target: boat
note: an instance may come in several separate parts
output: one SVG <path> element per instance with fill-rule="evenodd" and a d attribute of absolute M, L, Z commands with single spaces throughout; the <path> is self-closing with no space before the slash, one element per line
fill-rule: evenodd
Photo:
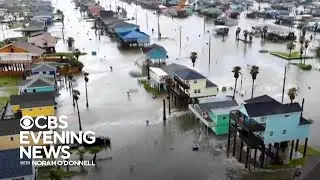
<path fill-rule="evenodd" d="M 213 31 L 218 35 L 223 35 L 224 36 L 228 35 L 229 29 L 229 27 L 227 26 L 221 25 L 217 25 Z"/>

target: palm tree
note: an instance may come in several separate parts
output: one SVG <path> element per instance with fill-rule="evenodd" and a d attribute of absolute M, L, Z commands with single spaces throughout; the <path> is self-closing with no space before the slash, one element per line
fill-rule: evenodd
<path fill-rule="evenodd" d="M 62 169 L 58 166 L 57 168 L 54 168 L 50 170 L 49 175 L 50 180 L 62 180 L 62 173 L 63 173 Z"/>
<path fill-rule="evenodd" d="M 79 126 L 79 131 L 82 131 L 82 129 L 80 115 L 78 103 L 79 98 L 80 94 L 80 92 L 78 90 L 74 89 L 73 92 L 73 98 L 75 102 L 77 109 L 78 116 Z"/>
<path fill-rule="evenodd" d="M 254 87 L 254 83 L 256 79 L 259 72 L 259 67 L 254 65 L 252 67 L 251 65 L 250 73 L 252 77 L 252 91 L 251 98 L 253 98 Z"/>
<path fill-rule="evenodd" d="M 74 44 L 75 41 L 73 37 L 68 37 L 67 40 L 68 47 L 71 48 Z"/>
<path fill-rule="evenodd" d="M 90 74 L 85 72 L 84 73 L 85 86 L 86 92 L 86 107 L 88 108 L 89 107 L 88 102 L 88 97 L 87 88 L 87 84 L 89 80 L 88 75 Z"/>
<path fill-rule="evenodd" d="M 239 79 L 239 75 L 241 72 L 241 67 L 237 66 L 233 67 L 232 73 L 233 72 L 234 73 L 235 83 L 233 97 L 233 99 L 235 99 L 235 95 L 237 83 L 238 77 Z"/>
<path fill-rule="evenodd" d="M 291 57 L 292 50 L 295 48 L 295 44 L 293 42 L 289 42 L 287 45 L 287 49 L 289 49 L 289 57 Z"/>
<path fill-rule="evenodd" d="M 94 155 L 93 159 L 92 160 L 95 165 L 96 165 L 96 161 L 97 153 L 98 153 L 103 149 L 101 147 L 97 146 L 90 148 L 89 153 Z"/>
<path fill-rule="evenodd" d="M 79 56 L 81 55 L 81 51 L 80 53 L 79 49 L 75 49 L 73 52 L 73 53 L 77 60 L 79 60 Z"/>
<path fill-rule="evenodd" d="M 193 64 L 193 68 L 195 65 L 195 63 L 198 57 L 196 52 L 191 52 L 190 58 Z"/>
<path fill-rule="evenodd" d="M 291 104 L 297 95 L 298 90 L 297 89 L 293 87 L 294 88 L 290 88 L 288 91 L 288 95 L 291 101 Z"/>

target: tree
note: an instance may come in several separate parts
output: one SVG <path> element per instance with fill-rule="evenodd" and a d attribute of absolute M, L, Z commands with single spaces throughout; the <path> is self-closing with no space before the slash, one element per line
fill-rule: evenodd
<path fill-rule="evenodd" d="M 195 63 L 198 57 L 196 52 L 191 52 L 190 58 L 193 64 L 193 68 L 195 65 Z"/>
<path fill-rule="evenodd" d="M 241 28 L 239 26 L 236 30 L 236 39 L 239 40 L 239 35 L 241 31 Z"/>
<path fill-rule="evenodd" d="M 252 79 L 252 91 L 251 98 L 253 98 L 254 87 L 254 83 L 256 79 L 259 72 L 259 67 L 254 65 L 252 66 L 251 67 L 250 72 Z"/>
<path fill-rule="evenodd" d="M 307 53 L 307 50 L 309 46 L 310 41 L 308 40 L 306 40 L 305 43 L 305 48 L 304 46 L 305 50 L 305 55 L 303 64 L 305 64 L 306 57 Z"/>
<path fill-rule="evenodd" d="M 293 42 L 289 42 L 287 45 L 287 49 L 289 49 L 289 57 L 291 57 L 292 50 L 295 48 L 295 44 Z"/>
<path fill-rule="evenodd" d="M 98 146 L 97 146 L 90 148 L 89 153 L 94 155 L 93 159 L 92 160 L 94 164 L 96 164 L 96 160 L 97 154 L 98 153 L 102 150 L 102 148 Z"/>
<path fill-rule="evenodd" d="M 75 41 L 73 37 L 68 37 L 67 40 L 68 47 L 71 48 L 74 44 Z"/>
<path fill-rule="evenodd" d="M 78 117 L 79 127 L 79 131 L 82 131 L 82 127 L 81 122 L 79 109 L 78 102 L 80 94 L 80 92 L 78 90 L 74 89 L 73 92 L 73 98 L 75 102 L 77 109 Z"/>
<path fill-rule="evenodd" d="M 81 55 L 81 51 L 80 53 L 79 49 L 75 49 L 73 52 L 73 53 L 77 60 L 79 60 L 79 56 Z"/>
<path fill-rule="evenodd" d="M 291 101 L 291 104 L 297 95 L 298 90 L 297 89 L 293 87 L 294 88 L 290 88 L 288 91 L 288 95 Z"/>
<path fill-rule="evenodd" d="M 50 180 L 62 180 L 62 175 L 63 171 L 59 166 L 56 168 L 52 168 L 49 173 L 49 176 Z"/>
<path fill-rule="evenodd" d="M 238 77 L 239 79 L 239 75 L 241 72 L 241 67 L 237 66 L 233 67 L 232 73 L 233 72 L 234 73 L 235 83 L 233 97 L 233 99 L 235 99 L 235 95 L 237 83 Z"/>
<path fill-rule="evenodd" d="M 89 80 L 88 75 L 90 74 L 85 72 L 84 75 L 85 84 L 86 96 L 86 107 L 88 108 L 89 107 L 88 102 L 88 97 L 87 88 L 87 84 Z"/>

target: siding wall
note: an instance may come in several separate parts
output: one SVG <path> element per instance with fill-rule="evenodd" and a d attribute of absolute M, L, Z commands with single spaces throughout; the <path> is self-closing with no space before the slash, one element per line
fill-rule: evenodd
<path fill-rule="evenodd" d="M 23 117 L 24 116 L 28 116 L 35 117 L 43 115 L 44 116 L 51 116 L 55 115 L 55 111 L 54 106 L 48 106 L 46 107 L 37 107 L 21 109 Z"/>
<path fill-rule="evenodd" d="M 30 88 L 26 88 L 26 89 L 28 93 L 32 93 L 35 88 L 36 92 L 53 92 L 55 90 L 54 86 L 44 86 L 42 87 L 38 87 Z M 24 91 L 21 92 L 24 93 Z"/>
<path fill-rule="evenodd" d="M 16 135 L 0 136 L 0 150 L 15 149 L 19 148 L 20 146 L 20 135 L 18 134 Z M 28 140 L 31 142 L 31 145 L 35 145 L 36 144 L 32 143 L 32 140 L 31 135 Z M 43 145 L 43 143 L 42 139 L 41 139 L 39 144 L 37 145 Z M 12 142 L 11 138 L 12 136 L 13 140 Z M 25 145 L 28 146 L 30 145 Z"/>

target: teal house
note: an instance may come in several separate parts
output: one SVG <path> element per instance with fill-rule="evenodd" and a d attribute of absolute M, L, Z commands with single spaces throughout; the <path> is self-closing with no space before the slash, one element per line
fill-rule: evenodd
<path fill-rule="evenodd" d="M 232 111 L 230 113 L 230 117 L 231 119 L 229 127 L 228 150 L 229 152 L 230 139 L 231 133 L 234 136 L 233 145 L 235 147 L 237 136 L 239 136 L 240 146 L 239 152 L 243 150 L 245 146 L 248 154 L 252 151 L 258 151 L 260 166 L 263 167 L 267 166 L 267 161 L 270 164 L 281 164 L 289 161 L 294 157 L 298 158 L 306 155 L 306 151 L 310 130 L 311 122 L 303 117 L 303 101 L 301 107 L 299 103 L 294 102 L 294 103 L 283 104 L 268 96 L 269 95 L 264 95 L 247 100 L 240 106 L 238 110 Z M 303 154 L 298 153 L 299 141 L 302 140 L 304 145 L 304 149 Z M 233 156 L 236 148 L 233 148 Z M 241 160 L 241 152 L 240 154 L 240 162 Z M 257 152 L 253 153 L 257 155 Z"/>
<path fill-rule="evenodd" d="M 164 47 L 157 44 L 153 44 L 148 47 L 142 48 L 142 50 L 145 56 L 146 56 L 145 59 L 148 60 L 148 59 L 151 60 L 152 63 L 159 64 L 159 68 L 161 64 L 165 64 L 167 59 L 168 59 L 168 55 L 166 49 Z"/>
<path fill-rule="evenodd" d="M 239 106 L 236 100 L 234 100 L 227 98 L 219 98 L 213 97 L 215 98 L 200 98 L 198 104 L 190 105 L 189 104 L 189 108 L 196 116 L 199 119 L 209 128 L 217 135 L 221 135 L 228 134 L 229 122 L 230 118 L 229 113 L 230 115 L 230 111 L 238 109 Z"/>
<path fill-rule="evenodd" d="M 33 64 L 31 68 L 31 73 L 32 75 L 41 74 L 49 75 L 54 76 L 58 75 L 57 68 L 55 64 L 57 63 L 36 63 L 38 64 Z"/>
<path fill-rule="evenodd" d="M 114 24 L 110 25 L 109 30 L 110 28 L 111 32 L 116 33 L 114 34 L 119 34 L 128 32 L 135 31 L 139 29 L 139 26 L 138 25 L 125 22 L 121 21 L 122 22 L 118 22 Z"/>
<path fill-rule="evenodd" d="M 20 88 L 19 89 L 20 94 L 26 93 L 41 92 L 53 92 L 57 90 L 55 80 L 53 76 L 47 75 L 46 75 L 39 74 L 28 77 L 26 80 L 21 81 L 19 85 Z"/>

